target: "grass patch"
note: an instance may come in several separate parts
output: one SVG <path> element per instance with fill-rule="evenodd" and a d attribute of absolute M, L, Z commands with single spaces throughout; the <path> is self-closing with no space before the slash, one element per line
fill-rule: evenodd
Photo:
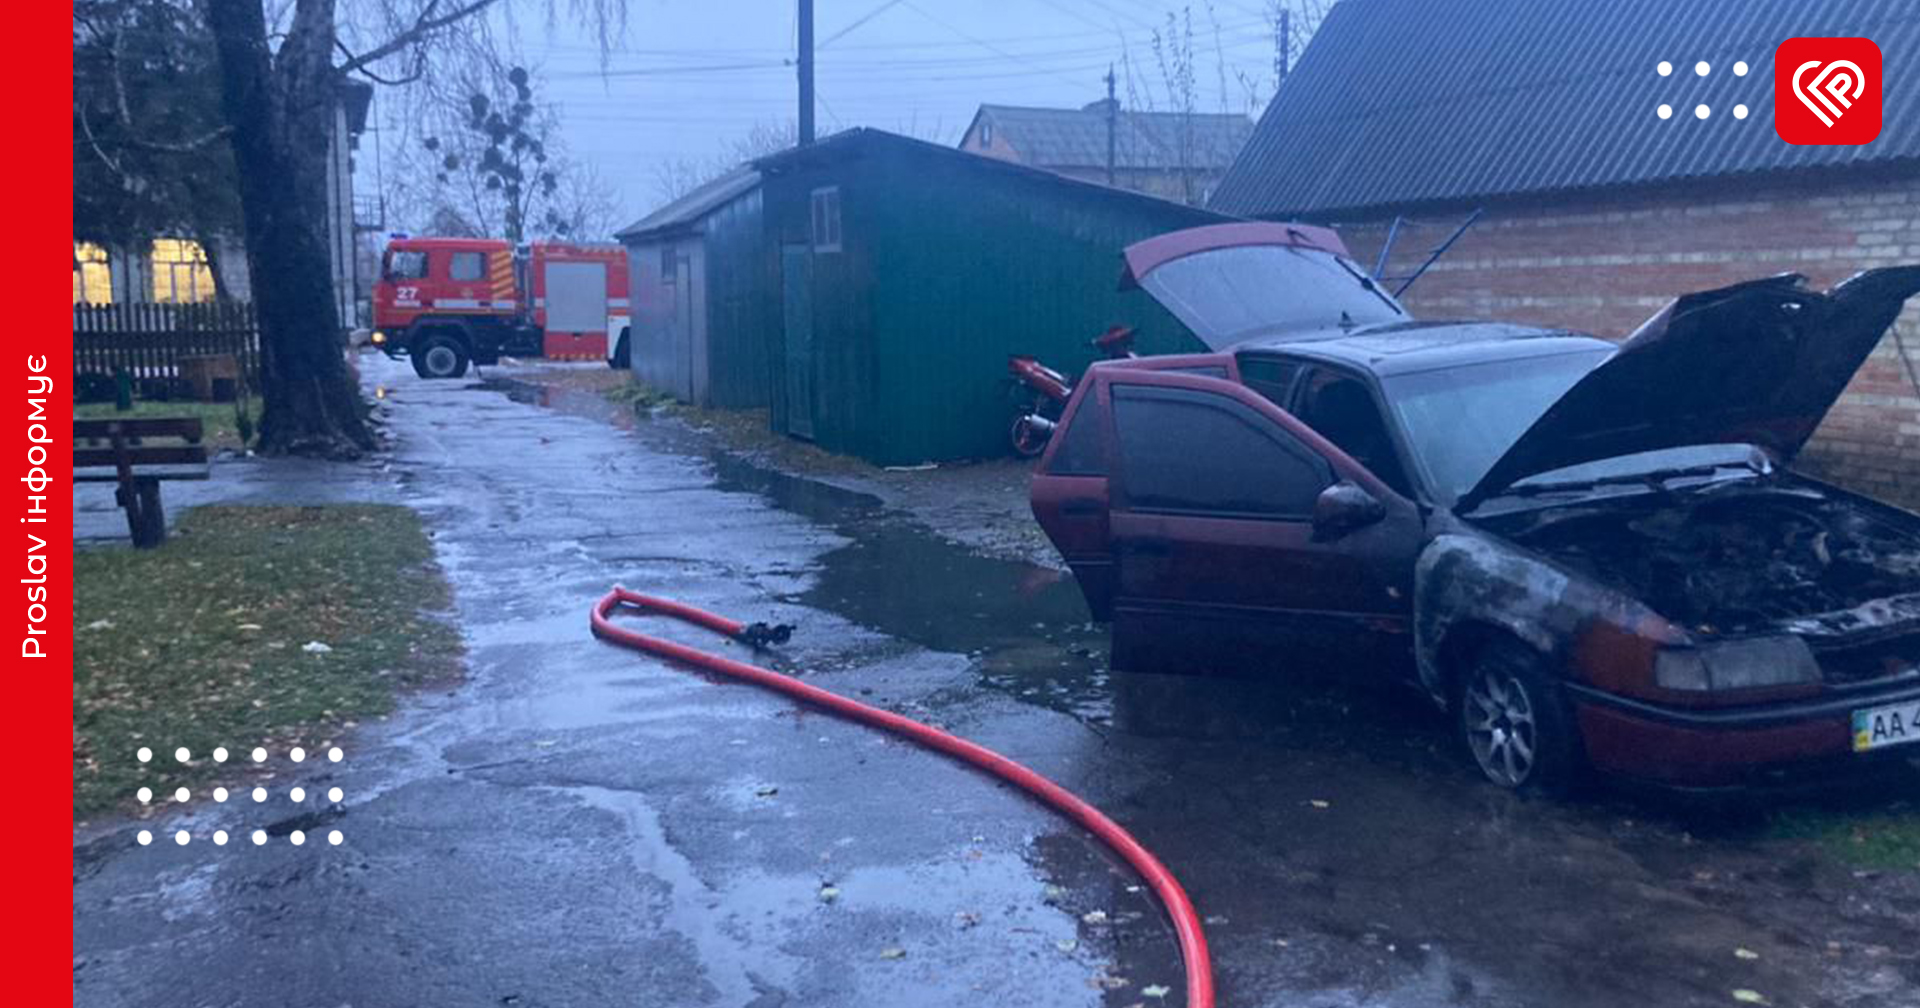
<path fill-rule="evenodd" d="M 210 451 L 225 448 L 240 450 L 246 446 L 240 435 L 236 403 L 206 403 L 190 401 L 162 401 L 136 400 L 129 412 L 118 411 L 112 402 L 75 404 L 75 419 L 151 418 L 198 417 L 203 423 L 205 443 Z M 260 417 L 260 399 L 250 398 L 247 404 L 253 430 L 257 431 Z"/>
<path fill-rule="evenodd" d="M 637 380 L 633 380 L 603 389 L 601 395 L 612 403 L 629 405 L 636 413 L 649 412 L 659 406 L 674 404 L 675 400 L 664 394 Z"/>
<path fill-rule="evenodd" d="M 1842 862 L 1866 868 L 1920 870 L 1920 809 L 1907 802 L 1896 802 L 1883 809 L 1847 812 L 1813 809 L 1795 809 L 1778 812 L 1773 816 L 1770 831 L 1776 838 L 1810 843 L 1828 855 Z"/>
<path fill-rule="evenodd" d="M 134 791 L 143 784 L 160 792 L 244 773 L 240 757 L 258 744 L 280 752 L 295 742 L 318 746 L 359 719 L 392 711 L 398 690 L 455 674 L 462 643 L 455 628 L 426 614 L 451 603 L 419 518 L 405 507 L 352 505 L 319 507 L 202 507 L 184 514 L 174 537 L 158 550 L 84 549 L 75 554 L 74 778 L 76 818 L 134 804 Z M 134 756 L 141 745 L 155 750 L 155 762 L 142 766 Z M 171 754 L 182 745 L 192 751 L 193 761 L 182 767 Z M 216 745 L 234 754 L 224 767 L 210 759 Z M 312 654 L 303 648 L 316 640 L 332 650 Z"/>

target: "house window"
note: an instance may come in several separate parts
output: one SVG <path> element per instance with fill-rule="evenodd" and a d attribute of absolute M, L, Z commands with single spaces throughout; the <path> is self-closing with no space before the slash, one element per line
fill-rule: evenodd
<path fill-rule="evenodd" d="M 672 245 L 663 245 L 661 249 L 660 262 L 660 283 L 665 284 L 674 284 L 677 280 L 677 260 Z"/>
<path fill-rule="evenodd" d="M 479 252 L 456 252 L 451 255 L 449 263 L 449 278 L 455 281 L 477 281 L 484 276 L 484 255 Z"/>
<path fill-rule="evenodd" d="M 842 246 L 840 195 L 837 186 L 813 190 L 811 196 L 812 218 L 811 232 L 813 249 L 817 252 L 839 252 Z"/>
<path fill-rule="evenodd" d="M 113 303 L 109 254 L 102 246 L 88 242 L 75 242 L 74 247 L 73 286 L 73 304 L 103 305 Z"/>
<path fill-rule="evenodd" d="M 160 303 L 193 303 L 211 301 L 216 296 L 213 275 L 204 251 L 198 242 L 189 239 L 159 238 L 152 241 L 150 257 L 153 283 L 153 301 Z"/>
<path fill-rule="evenodd" d="M 978 134 L 978 145 L 982 148 L 990 148 L 993 141 L 993 131 L 991 121 L 982 121 Z"/>

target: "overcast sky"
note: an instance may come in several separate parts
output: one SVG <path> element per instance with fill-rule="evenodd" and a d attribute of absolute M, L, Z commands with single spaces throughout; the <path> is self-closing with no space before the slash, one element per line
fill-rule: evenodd
<path fill-rule="evenodd" d="M 955 143 L 980 103 L 1077 107 L 1102 96 L 1108 63 L 1116 65 L 1120 100 L 1131 108 L 1166 103 L 1165 88 L 1152 51 L 1153 31 L 1165 28 L 1167 14 L 1191 8 L 1201 111 L 1221 111 L 1223 69 L 1228 110 L 1247 110 L 1241 72 L 1260 81 L 1262 96 L 1270 93 L 1274 47 L 1263 0 L 1219 0 L 1186 4 L 1153 0 L 816 0 L 816 123 L 821 134 L 856 125 L 878 126 L 946 143 Z M 588 30 L 521 23 L 515 37 L 521 54 L 541 75 L 536 87 L 561 107 L 567 146 L 576 157 L 591 161 L 617 189 L 620 224 L 639 217 L 659 203 L 655 166 L 669 158 L 713 158 L 757 122 L 780 123 L 796 115 L 794 0 L 628 0 L 630 28 L 603 75 L 594 36 Z M 395 137 L 393 91 L 376 97 L 375 116 L 386 142 Z M 1131 90 L 1122 58 L 1131 54 Z"/>

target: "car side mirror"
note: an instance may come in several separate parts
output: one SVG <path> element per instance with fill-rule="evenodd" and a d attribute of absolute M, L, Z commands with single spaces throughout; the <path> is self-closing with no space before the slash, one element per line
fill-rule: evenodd
<path fill-rule="evenodd" d="M 1313 517 L 1313 540 L 1318 541 L 1332 540 L 1383 520 L 1386 515 L 1385 505 L 1353 482 L 1341 481 L 1326 488 L 1316 499 Z"/>

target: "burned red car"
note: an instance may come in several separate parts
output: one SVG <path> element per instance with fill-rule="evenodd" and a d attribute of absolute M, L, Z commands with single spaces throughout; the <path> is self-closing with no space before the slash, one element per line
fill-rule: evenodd
<path fill-rule="evenodd" d="M 1032 510 L 1075 574 L 1095 618 L 1112 622 L 1113 666 L 1130 671 L 1276 676 L 1328 667 L 1357 677 L 1395 669 L 1446 710 L 1487 778 L 1508 788 L 1557 789 L 1590 768 L 1685 787 L 1724 787 L 1823 762 L 1845 768 L 1920 755 L 1920 689 L 1920 517 L 1789 471 L 1787 467 L 1920 283 L 1920 265 L 1867 271 L 1823 294 L 1788 275 L 1682 296 L 1620 345 L 1577 333 L 1497 323 L 1416 321 L 1348 259 L 1331 233 L 1289 225 L 1233 224 L 1163 235 L 1127 249 L 1128 274 L 1216 352 L 1100 363 L 1080 382 L 1032 482 Z"/>

